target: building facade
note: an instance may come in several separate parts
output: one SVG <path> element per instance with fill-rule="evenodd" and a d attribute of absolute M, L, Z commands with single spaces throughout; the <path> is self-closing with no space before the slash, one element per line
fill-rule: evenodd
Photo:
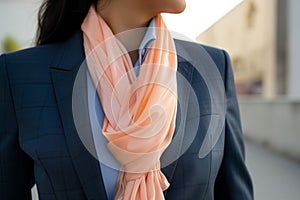
<path fill-rule="evenodd" d="M 198 42 L 220 47 L 225 49 L 230 53 L 235 74 L 238 92 L 241 94 L 254 94 L 269 98 L 285 95 L 298 98 L 300 99 L 300 83 L 298 76 L 300 75 L 298 63 L 300 63 L 299 58 L 300 47 L 299 40 L 300 30 L 296 20 L 300 18 L 299 14 L 300 4 L 299 0 L 245 0 L 207 30 L 196 38 Z"/>

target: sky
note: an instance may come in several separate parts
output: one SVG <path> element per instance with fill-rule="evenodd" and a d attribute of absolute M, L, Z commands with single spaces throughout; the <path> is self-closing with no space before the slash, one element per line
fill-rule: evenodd
<path fill-rule="evenodd" d="M 244 0 L 186 0 L 186 8 L 184 12 L 180 14 L 164 14 L 163 16 L 166 23 L 169 29 L 173 31 L 178 32 L 193 40 L 201 33 L 204 31 L 217 21 L 228 12 L 237 5 Z"/>

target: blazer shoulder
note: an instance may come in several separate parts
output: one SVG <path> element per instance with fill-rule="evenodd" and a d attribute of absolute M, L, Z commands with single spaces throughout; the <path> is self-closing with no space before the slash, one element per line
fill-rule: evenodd
<path fill-rule="evenodd" d="M 60 45 L 56 44 L 50 44 L 48 45 L 42 45 L 28 48 L 16 51 L 15 52 L 5 53 L 1 55 L 1 56 L 3 60 L 5 56 L 6 64 L 8 65 L 12 64 L 33 63 L 46 62 L 55 56 L 57 51 L 60 47 Z"/>
<path fill-rule="evenodd" d="M 50 44 L 48 45 L 44 45 L 28 48 L 21 50 L 15 52 L 7 53 L 0 55 L 0 72 L 3 73 L 5 72 L 8 79 L 11 85 L 33 82 L 38 83 L 42 83 L 49 82 L 50 78 L 49 74 L 49 70 L 57 53 L 60 48 L 60 45 L 54 44 Z"/>
<path fill-rule="evenodd" d="M 46 79 L 45 76 L 47 76 L 49 68 L 50 68 L 60 48 L 61 44 L 49 44 L 45 45 L 42 45 L 28 48 L 13 52 L 9 53 L 2 54 L 0 57 L 0 62 L 1 68 L 6 68 L 9 77 L 11 77 L 11 80 L 21 81 L 22 82 L 35 81 L 38 79 Z"/>
<path fill-rule="evenodd" d="M 178 51 L 183 51 L 188 52 L 184 54 L 188 56 L 191 61 L 196 60 L 202 60 L 200 59 L 204 57 L 203 56 L 207 57 L 207 56 L 211 58 L 211 59 L 214 63 L 223 77 L 228 69 L 227 70 L 229 63 L 230 65 L 230 60 L 229 55 L 226 50 L 211 46 L 191 41 L 188 41 L 175 39 L 176 49 L 177 47 Z M 179 62 L 181 58 L 182 59 L 180 55 L 179 56 Z"/>
<path fill-rule="evenodd" d="M 211 46 L 196 42 L 192 41 L 188 41 L 184 40 L 175 39 L 175 43 L 178 49 L 179 48 L 183 48 L 187 50 L 188 51 L 192 48 L 201 49 L 206 51 L 210 57 L 212 57 L 213 60 L 216 61 L 224 60 L 226 55 L 227 54 L 228 54 L 226 50 Z"/>

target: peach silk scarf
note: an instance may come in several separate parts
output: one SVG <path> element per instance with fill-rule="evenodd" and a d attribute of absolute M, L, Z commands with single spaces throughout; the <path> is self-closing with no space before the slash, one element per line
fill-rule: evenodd
<path fill-rule="evenodd" d="M 177 59 L 174 42 L 162 19 L 161 15 L 155 16 L 155 21 L 156 25 L 155 29 L 157 38 L 149 49 L 146 57 L 140 69 L 140 75 L 136 77 L 130 57 L 126 49 L 112 32 L 110 28 L 96 11 L 92 5 L 82 25 L 86 58 L 88 69 L 94 83 L 105 114 L 102 130 L 102 132 L 108 141 L 107 148 L 120 163 L 121 167 L 119 175 L 114 199 L 135 200 L 159 200 L 164 199 L 163 191 L 169 187 L 168 181 L 160 169 L 160 157 L 170 143 L 174 132 L 177 107 L 177 85 L 176 81 Z"/>

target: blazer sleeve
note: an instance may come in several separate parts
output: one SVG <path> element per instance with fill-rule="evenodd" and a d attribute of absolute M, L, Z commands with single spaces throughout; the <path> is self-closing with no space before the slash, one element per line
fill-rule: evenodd
<path fill-rule="evenodd" d="M 234 79 L 233 73 L 229 56 L 227 52 L 223 51 L 225 58 L 225 86 L 227 102 L 227 109 L 225 123 L 225 141 L 224 154 L 220 169 L 217 176 L 215 184 L 214 192 L 216 200 L 253 200 L 253 188 L 251 179 L 249 173 L 245 164 L 245 151 L 242 131 L 239 110 L 235 88 Z"/>
<path fill-rule="evenodd" d="M 18 138 L 18 128 L 14 106 L 11 91 L 5 58 L 5 55 L 1 55 L 0 58 L 0 199 L 31 199 L 31 188 L 34 184 L 33 171 L 33 162 L 21 149 L 19 145 Z"/>

